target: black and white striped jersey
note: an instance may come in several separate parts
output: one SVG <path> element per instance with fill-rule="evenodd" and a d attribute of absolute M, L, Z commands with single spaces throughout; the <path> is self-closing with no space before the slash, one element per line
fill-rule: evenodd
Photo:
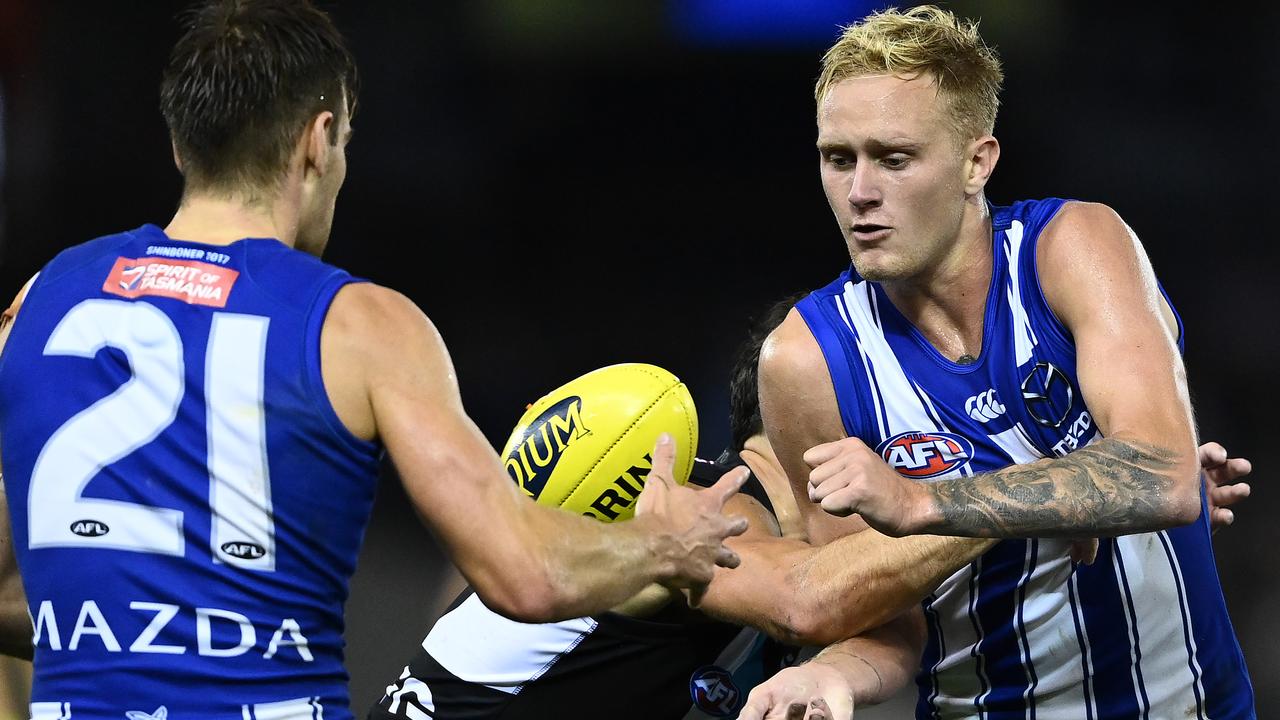
<path fill-rule="evenodd" d="M 417 654 L 369 714 L 369 720 L 475 720 L 607 718 L 639 720 L 734 717 L 752 686 L 794 660 L 794 653 L 753 630 L 715 621 L 682 606 L 671 606 L 645 619 L 609 613 L 546 624 L 524 624 L 504 618 L 488 608 L 470 589 L 434 624 Z M 699 461 L 692 481 L 701 484 L 704 476 L 718 477 L 727 467 Z"/>

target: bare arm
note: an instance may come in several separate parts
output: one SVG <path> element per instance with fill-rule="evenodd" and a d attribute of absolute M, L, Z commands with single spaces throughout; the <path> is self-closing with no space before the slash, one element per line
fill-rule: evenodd
<path fill-rule="evenodd" d="M 702 609 L 709 614 L 728 621 L 757 627 L 783 642 L 796 645 L 827 645 L 875 628 L 916 605 L 948 577 L 988 549 L 995 541 L 933 536 L 892 538 L 871 530 L 840 538 L 821 548 L 796 540 L 747 536 L 730 541 L 743 563 L 736 571 L 718 572 L 704 599 Z"/>
<path fill-rule="evenodd" d="M 1079 387 L 1104 439 L 1061 458 L 1041 460 L 975 476 L 924 484 L 902 480 L 867 448 L 851 440 L 814 448 L 805 457 L 813 467 L 811 496 L 831 512 L 856 512 L 888 534 L 933 533 L 985 537 L 1080 536 L 1143 532 L 1192 522 L 1198 517 L 1200 489 L 1195 435 L 1183 367 L 1150 264 L 1136 237 L 1114 212 L 1104 206 L 1070 202 L 1046 228 L 1037 247 L 1041 283 L 1048 302 L 1076 343 Z"/>
<path fill-rule="evenodd" d="M 1008 469 L 964 481 L 946 481 L 931 487 L 936 515 L 924 526 L 982 536 L 1014 536 L 1032 533 L 1111 534 L 1152 530 L 1195 521 L 1200 509 L 1196 443 L 1184 369 L 1150 263 L 1137 237 L 1113 211 L 1102 205 L 1068 203 L 1044 231 L 1037 250 L 1041 281 L 1047 301 L 1076 341 L 1078 378 L 1083 396 L 1105 439 L 1063 457 Z"/>
<path fill-rule="evenodd" d="M 703 610 L 722 619 L 758 627 L 778 639 L 795 644 L 823 645 L 847 638 L 888 621 L 920 601 L 954 571 L 990 548 L 991 542 L 933 537 L 893 539 L 867 529 L 859 520 L 829 517 L 804 496 L 774 498 L 775 507 L 798 507 L 810 541 L 775 538 L 757 533 L 734 540 L 732 545 L 744 562 L 735 572 L 718 572 L 704 601 Z M 801 317 L 794 310 L 763 346 L 760 369 L 761 408 L 768 439 L 757 451 L 779 468 L 759 467 L 757 476 L 774 470 L 780 479 L 767 485 L 771 496 L 804 491 L 807 473 L 802 454 L 814 443 L 843 437 L 835 396 L 820 349 Z M 788 477 L 792 486 L 783 490 Z"/>
<path fill-rule="evenodd" d="M 754 689 L 739 717 L 743 720 L 759 720 L 767 717 L 822 718 L 826 720 L 851 720 L 855 707 L 884 702 L 908 682 L 918 666 L 925 635 L 923 613 L 917 608 L 881 627 L 827 648 L 803 665 L 785 669 Z"/>
<path fill-rule="evenodd" d="M 519 621 L 540 622 L 592 614 L 624 601 L 652 581 L 685 588 L 709 582 L 714 564 L 735 565 L 738 559 L 721 544 L 724 537 L 744 531 L 745 521 L 720 515 L 720 508 L 742 483 L 741 474 L 702 493 L 676 486 L 669 479 L 675 451 L 670 443 L 655 450 L 654 465 L 633 521 L 609 525 L 536 504 L 521 495 L 504 471 L 494 450 L 463 410 L 451 361 L 435 328 L 411 301 L 392 291 L 372 285 L 349 285 L 339 292 L 326 320 L 322 341 L 325 384 L 339 416 L 357 436 L 382 439 L 417 510 L 439 537 L 463 574 L 490 607 Z"/>

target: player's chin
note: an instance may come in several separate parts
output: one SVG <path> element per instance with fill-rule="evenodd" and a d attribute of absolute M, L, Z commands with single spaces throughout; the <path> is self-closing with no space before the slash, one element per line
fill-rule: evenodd
<path fill-rule="evenodd" d="M 852 254 L 853 265 L 859 276 L 867 280 L 878 282 L 898 280 L 908 276 L 903 267 L 904 264 L 901 259 L 881 249 L 867 251 Z"/>

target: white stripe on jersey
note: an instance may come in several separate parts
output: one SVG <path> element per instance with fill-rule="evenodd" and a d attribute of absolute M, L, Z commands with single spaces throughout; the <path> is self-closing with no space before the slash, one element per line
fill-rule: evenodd
<path fill-rule="evenodd" d="M 978 638 L 969 611 L 971 601 L 970 590 L 972 576 L 978 564 L 974 562 L 967 565 L 948 578 L 935 593 L 936 599 L 932 604 L 932 610 L 936 614 L 947 652 L 933 669 L 936 696 L 934 700 L 941 719 L 972 717 L 975 711 L 973 701 L 983 690 L 982 682 L 975 670 L 973 650 Z"/>
<path fill-rule="evenodd" d="M 1071 542 L 1063 539 L 1039 539 L 1035 544 L 1037 548 L 1036 565 L 1029 580 L 1025 580 L 1025 601 L 1019 603 L 1020 641 L 1030 652 L 1036 677 L 1034 697 L 1036 720 L 1083 720 L 1086 694 L 1084 685 L 1085 677 L 1079 658 L 1080 646 L 1068 589 L 1073 570 L 1069 555 Z"/>
<path fill-rule="evenodd" d="M 1173 568 L 1178 584 L 1182 591 L 1184 602 L 1180 605 L 1184 627 L 1188 631 L 1186 637 L 1189 642 L 1190 661 L 1193 666 L 1197 696 L 1201 698 L 1205 698 L 1205 692 L 1203 684 L 1203 671 L 1198 660 L 1198 649 L 1194 633 L 1190 631 L 1192 622 L 1185 601 L 1186 593 L 1186 584 L 1179 561 L 1172 548 L 1172 540 L 1166 531 L 1160 531 L 1159 535 L 1165 547 L 1168 557 L 1172 559 Z M 1202 703 L 1198 710 L 1198 720 L 1210 720 L 1207 709 Z"/>
<path fill-rule="evenodd" d="M 1021 222 L 1014 220 L 1005 235 L 1007 241 L 1006 250 L 1010 283 L 1006 290 L 1012 318 L 1015 347 L 1016 363 L 1020 367 L 1030 359 L 1037 341 L 1022 301 L 1019 279 L 1020 267 L 1019 263 L 1024 227 Z"/>
<path fill-rule="evenodd" d="M 29 705 L 30 717 L 31 720 L 69 720 L 71 717 L 71 712 L 70 703 L 56 702 L 34 702 Z"/>
<path fill-rule="evenodd" d="M 1033 462 L 1043 456 L 1027 436 L 1020 424 L 1016 424 L 1012 427 L 1000 433 L 987 436 L 1006 454 L 1011 458 L 1013 464 L 1024 464 Z"/>
<path fill-rule="evenodd" d="M 1118 537 L 1115 542 L 1116 563 L 1123 562 L 1128 587 L 1137 621 L 1136 630 L 1140 645 L 1140 668 L 1152 718 L 1181 718 L 1196 717 L 1200 709 L 1193 689 L 1198 685 L 1188 662 L 1189 653 L 1184 638 L 1184 614 L 1179 611 L 1175 598 L 1172 606 L 1168 603 L 1170 591 L 1180 579 L 1175 577 L 1157 532 Z"/>
<path fill-rule="evenodd" d="M 553 663 L 556 658 L 570 651 L 595 630 L 599 623 L 588 617 L 544 624 L 524 624 L 502 617 L 486 607 L 477 595 L 473 594 L 453 610 L 441 617 L 423 642 L 422 647 L 444 668 L 462 681 L 480 684 L 505 693 L 515 694 L 527 683 L 539 678 Z"/>
<path fill-rule="evenodd" d="M 939 430 L 922 405 L 883 334 L 878 316 L 869 296 L 875 293 L 868 283 L 864 281 L 856 284 L 847 283 L 843 297 L 845 308 L 860 341 L 859 346 L 867 353 L 878 389 L 872 386 L 872 393 L 879 391 L 888 426 L 882 440 L 900 433 L 912 431 L 926 432 Z"/>
<path fill-rule="evenodd" d="M 853 336 L 867 377 L 873 377 L 868 356 L 858 335 L 854 330 L 849 314 L 842 299 L 837 297 L 835 301 L 838 312 Z M 874 383 L 869 382 L 870 394 L 873 401 L 875 416 L 881 439 L 888 437 L 888 429 L 884 424 L 884 412 L 878 389 Z"/>

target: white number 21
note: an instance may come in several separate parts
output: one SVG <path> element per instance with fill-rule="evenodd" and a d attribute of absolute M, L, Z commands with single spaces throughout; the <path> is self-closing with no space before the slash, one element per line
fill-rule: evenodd
<path fill-rule="evenodd" d="M 112 300 L 87 300 L 75 306 L 57 325 L 45 346 L 44 354 L 91 358 L 107 346 L 125 353 L 133 377 L 107 396 L 72 417 L 55 432 L 39 453 L 32 475 L 28 497 L 29 547 L 95 547 L 182 556 L 185 550 L 181 510 L 81 495 L 98 472 L 151 442 L 176 420 L 185 392 L 185 366 L 182 340 L 168 316 L 150 304 Z M 268 317 L 220 312 L 214 314 L 205 356 L 205 416 L 212 553 L 215 561 L 268 572 L 275 569 L 274 526 L 266 451 L 263 387 Z M 141 495 L 152 478 L 124 478 L 124 483 Z"/>

